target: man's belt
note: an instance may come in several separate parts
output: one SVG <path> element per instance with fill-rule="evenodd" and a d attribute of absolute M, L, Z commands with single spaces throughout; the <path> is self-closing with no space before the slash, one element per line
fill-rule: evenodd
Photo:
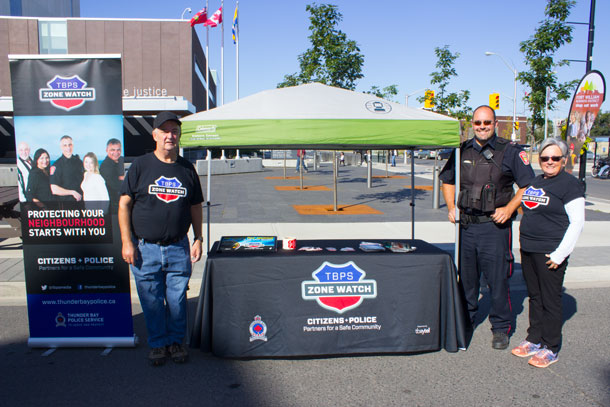
<path fill-rule="evenodd" d="M 184 236 L 172 239 L 164 240 L 152 240 L 135 236 L 135 239 L 144 241 L 145 243 L 154 244 L 161 246 L 168 246 L 176 243 L 181 241 L 184 237 Z"/>
<path fill-rule="evenodd" d="M 473 224 L 479 224 L 483 223 L 492 222 L 493 221 L 490 216 L 484 215 L 472 215 L 461 213 L 460 216 L 460 224 L 466 225 Z"/>

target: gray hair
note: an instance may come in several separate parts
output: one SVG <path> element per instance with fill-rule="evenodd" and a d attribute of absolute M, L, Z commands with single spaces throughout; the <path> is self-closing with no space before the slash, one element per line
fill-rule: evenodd
<path fill-rule="evenodd" d="M 564 140 L 556 138 L 546 138 L 541 144 L 539 148 L 539 154 L 543 154 L 542 153 L 547 147 L 552 146 L 556 146 L 560 148 L 562 155 L 562 156 L 566 157 L 568 153 L 568 146 L 566 142 Z"/>

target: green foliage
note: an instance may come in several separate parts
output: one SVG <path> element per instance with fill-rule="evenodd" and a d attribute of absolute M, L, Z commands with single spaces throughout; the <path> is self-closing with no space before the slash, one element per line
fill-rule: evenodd
<path fill-rule="evenodd" d="M 434 111 L 441 113 L 447 114 L 458 119 L 462 119 L 470 116 L 472 112 L 472 108 L 467 105 L 470 95 L 469 90 L 463 90 L 458 93 L 454 92 L 449 92 L 447 88 L 452 77 L 458 77 L 457 72 L 453 66 L 455 62 L 460 55 L 458 52 L 453 53 L 449 50 L 449 46 L 445 44 L 444 48 L 436 47 L 435 52 L 437 59 L 436 67 L 440 70 L 430 73 L 431 79 L 430 83 L 437 86 L 437 90 L 433 99 L 434 107 Z M 425 96 L 416 98 L 421 103 L 425 102 Z"/>
<path fill-rule="evenodd" d="M 311 47 L 298 57 L 301 72 L 284 76 L 284 82 L 279 83 L 278 87 L 294 86 L 306 83 L 317 82 L 350 90 L 354 90 L 357 80 L 363 77 L 362 68 L 364 57 L 355 41 L 348 40 L 346 34 L 336 28 L 343 17 L 337 6 L 328 4 L 317 5 L 314 3 L 305 7 L 310 14 L 310 37 Z"/>
<path fill-rule="evenodd" d="M 603 137 L 610 137 L 610 112 L 606 112 L 602 113 L 600 112 L 597 117 L 590 132 L 590 138 Z"/>
<path fill-rule="evenodd" d="M 568 64 L 566 60 L 554 61 L 554 54 L 561 46 L 572 41 L 572 27 L 567 24 L 566 20 L 570 13 L 570 9 L 576 4 L 573 0 L 548 0 L 545 12 L 546 17 L 540 24 L 533 35 L 528 40 L 520 42 L 520 51 L 524 54 L 525 62 L 530 70 L 518 73 L 518 80 L 530 88 L 530 93 L 524 98 L 531 111 L 532 129 L 544 125 L 544 112 L 546 100 L 546 87 L 550 88 L 548 106 L 551 111 L 558 100 L 567 100 L 578 83 L 578 80 L 562 83 L 558 83 L 554 70 L 558 67 Z"/>
<path fill-rule="evenodd" d="M 391 101 L 395 101 L 394 98 L 398 93 L 397 85 L 389 85 L 382 89 L 377 86 L 371 86 L 370 90 L 363 93 L 372 94 L 383 99 Z"/>

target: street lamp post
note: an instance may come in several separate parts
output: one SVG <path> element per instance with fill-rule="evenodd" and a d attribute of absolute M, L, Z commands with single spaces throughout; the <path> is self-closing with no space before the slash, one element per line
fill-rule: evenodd
<path fill-rule="evenodd" d="M 408 105 L 410 96 L 412 96 L 423 91 L 427 90 L 427 88 L 423 88 L 416 91 L 406 95 L 406 100 L 405 98 L 406 104 L 407 107 Z"/>
<path fill-rule="evenodd" d="M 516 124 L 516 105 L 517 83 L 517 74 L 518 74 L 517 70 L 504 59 L 500 54 L 493 52 L 488 51 L 484 53 L 486 56 L 495 55 L 499 57 L 514 75 L 514 87 L 513 110 L 513 119 L 512 132 L 511 137 L 512 141 L 516 141 L 515 122 Z"/>
<path fill-rule="evenodd" d="M 184 9 L 181 16 L 181 19 L 184 20 L 184 14 L 188 12 L 189 13 L 193 12 L 192 11 L 192 9 L 188 7 Z"/>

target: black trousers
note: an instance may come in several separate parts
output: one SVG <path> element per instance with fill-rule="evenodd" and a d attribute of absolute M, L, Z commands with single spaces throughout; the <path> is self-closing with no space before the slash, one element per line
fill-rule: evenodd
<path fill-rule="evenodd" d="M 526 282 L 529 299 L 529 325 L 527 340 L 533 343 L 540 343 L 555 353 L 559 350 L 563 317 L 562 312 L 562 287 L 568 260 L 559 265 L 558 269 L 550 270 L 546 264 L 548 259 L 544 253 L 534 253 L 521 250 L 521 261 L 523 276 Z"/>
<path fill-rule="evenodd" d="M 493 331 L 510 333 L 512 321 L 512 311 L 510 300 L 508 279 L 512 273 L 513 260 L 512 251 L 512 222 L 510 221 L 502 225 L 498 225 L 492 222 L 464 225 L 460 225 L 460 259 L 459 274 L 464 293 L 471 322 L 474 322 L 479 306 L 480 282 L 481 273 L 485 276 L 490 291 L 491 305 L 489 316 Z"/>

